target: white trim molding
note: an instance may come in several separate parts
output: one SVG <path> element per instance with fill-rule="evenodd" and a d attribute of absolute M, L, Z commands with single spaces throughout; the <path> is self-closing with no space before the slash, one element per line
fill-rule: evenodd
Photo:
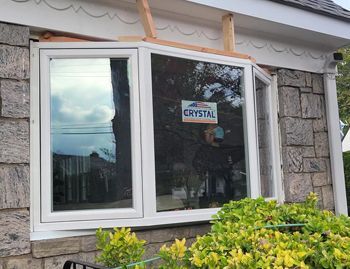
<path fill-rule="evenodd" d="M 322 73 L 326 55 L 344 45 L 350 43 L 350 28 L 348 23 L 324 16 L 269 1 L 253 0 L 240 1 L 238 5 L 233 5 L 235 1 L 217 1 L 195 0 L 190 1 L 180 0 L 152 0 L 150 2 L 159 38 L 174 41 L 219 49 L 223 48 L 221 21 L 221 16 L 229 11 L 235 14 L 236 38 L 237 51 L 253 56 L 259 64 L 306 71 L 317 73 Z M 144 33 L 134 1 L 115 1 L 103 0 L 96 2 L 80 0 L 64 0 L 60 1 L 48 0 L 1 0 L 0 21 L 26 25 L 30 26 L 32 33 L 41 33 L 46 30 L 112 40 L 117 40 L 118 36 L 133 35 L 143 36 Z M 329 28 L 327 23 L 331 23 L 332 32 L 323 32 Z M 301 23 L 313 25 L 309 27 L 298 25 Z M 271 12 L 270 7 L 283 13 Z M 303 19 L 298 20 L 294 17 L 300 15 Z M 295 12 L 291 18 L 288 12 Z M 257 9 L 257 5 L 262 6 L 261 9 Z M 290 18 L 288 23 L 283 20 Z M 312 19 L 317 19 L 319 25 Z M 344 28 L 345 23 L 347 29 L 339 30 Z M 274 16 L 279 16 L 280 21 Z"/>
<path fill-rule="evenodd" d="M 327 115 L 327 119 L 329 142 L 330 153 L 331 171 L 333 183 L 333 190 L 335 205 L 335 210 L 337 214 L 341 214 L 348 215 L 347 199 L 344 172 L 343 163 L 341 142 L 340 125 L 338 110 L 337 94 L 336 81 L 336 71 L 334 68 L 334 72 L 325 73 L 324 78 L 325 96 Z"/>

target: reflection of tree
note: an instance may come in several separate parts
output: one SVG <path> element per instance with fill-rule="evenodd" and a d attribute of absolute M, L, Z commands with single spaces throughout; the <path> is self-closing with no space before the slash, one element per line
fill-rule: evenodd
<path fill-rule="evenodd" d="M 217 103 L 219 124 L 226 132 L 225 142 L 229 151 L 236 147 L 242 147 L 244 139 L 243 132 L 242 107 L 241 82 L 242 70 L 237 67 L 196 61 L 152 54 L 152 69 L 154 125 L 157 183 L 157 195 L 169 194 L 171 186 L 176 186 L 180 180 L 187 191 L 192 188 L 186 186 L 192 184 L 196 185 L 192 179 L 196 178 L 203 182 L 203 173 L 198 173 L 192 165 L 200 146 L 205 144 L 204 137 L 205 124 L 182 123 L 182 116 L 181 100 L 187 100 L 213 102 Z M 184 163 L 185 167 L 183 171 L 174 171 L 174 163 Z M 244 159 L 244 153 L 240 149 L 236 160 Z"/>
<path fill-rule="evenodd" d="M 131 189 L 131 143 L 130 120 L 130 105 L 129 90 L 130 92 L 127 67 L 128 63 L 127 60 L 111 59 L 110 63 L 111 69 L 113 93 L 113 99 L 115 110 L 115 114 L 112 120 L 112 126 L 116 144 L 115 151 L 116 169 L 117 175 L 111 186 L 112 191 L 110 195 L 122 199 L 125 191 Z"/>

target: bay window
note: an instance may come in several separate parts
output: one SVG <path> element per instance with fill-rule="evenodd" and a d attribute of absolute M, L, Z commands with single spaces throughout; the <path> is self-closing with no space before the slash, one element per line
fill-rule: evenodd
<path fill-rule="evenodd" d="M 33 231 L 68 230 L 118 226 L 145 226 L 202 221 L 206 221 L 227 201 L 262 195 L 268 198 L 277 197 L 277 168 L 274 161 L 276 154 L 274 148 L 271 97 L 270 77 L 249 61 L 245 60 L 143 43 L 84 43 L 80 44 L 42 43 L 32 46 L 31 119 L 32 187 L 33 219 Z"/>

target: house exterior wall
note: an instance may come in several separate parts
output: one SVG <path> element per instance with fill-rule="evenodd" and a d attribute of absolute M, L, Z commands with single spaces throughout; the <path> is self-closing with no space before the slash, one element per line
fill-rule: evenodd
<path fill-rule="evenodd" d="M 334 210 L 334 199 L 330 167 L 329 147 L 323 79 L 323 75 L 285 69 L 280 69 L 277 73 L 278 77 L 279 111 L 280 128 L 282 144 L 282 152 L 285 202 L 299 202 L 304 201 L 309 192 L 316 192 L 319 196 L 319 207 L 327 209 Z"/>
<path fill-rule="evenodd" d="M 94 235 L 36 241 L 30 241 L 30 230 L 29 145 L 29 28 L 25 27 L 0 23 L 0 166 L 0 269 L 31 268 L 62 268 L 64 261 L 72 258 L 84 260 L 93 262 L 96 255 L 95 239 Z M 316 191 L 321 196 L 320 206 L 329 209 L 334 209 L 334 205 L 330 173 L 328 143 L 323 84 L 321 75 L 283 69 L 277 71 L 278 77 L 280 108 L 280 121 L 283 155 L 284 190 L 287 202 L 298 202 L 303 201 L 309 191 Z M 191 240 L 197 235 L 205 233 L 209 228 L 208 224 L 200 224 L 188 226 L 156 229 L 136 232 L 140 238 L 147 240 L 147 256 L 152 256 L 166 242 L 185 237 Z"/>

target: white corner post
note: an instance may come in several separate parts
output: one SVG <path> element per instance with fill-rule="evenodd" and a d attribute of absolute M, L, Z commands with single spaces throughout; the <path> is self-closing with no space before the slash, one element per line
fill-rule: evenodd
<path fill-rule="evenodd" d="M 325 99 L 326 103 L 327 119 L 329 141 L 330 155 L 331 171 L 336 214 L 341 214 L 348 215 L 347 201 L 346 194 L 344 171 L 343 164 L 342 151 L 340 131 L 339 116 L 338 104 L 337 99 L 336 76 L 337 72 L 335 66 L 331 69 L 327 67 L 324 75 Z"/>

